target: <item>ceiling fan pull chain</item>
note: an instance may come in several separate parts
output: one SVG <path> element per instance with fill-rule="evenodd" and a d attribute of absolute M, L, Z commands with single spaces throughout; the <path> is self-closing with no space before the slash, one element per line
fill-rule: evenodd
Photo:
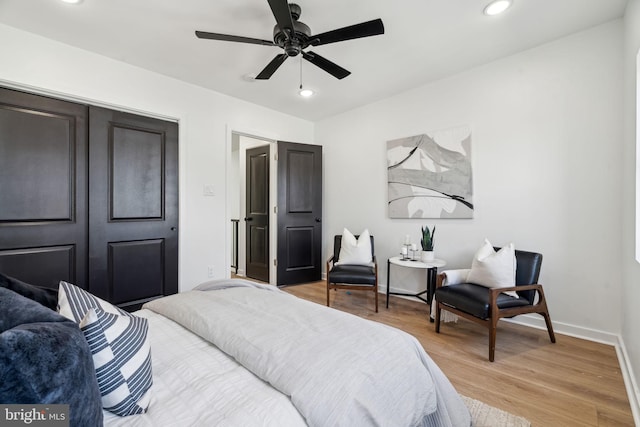
<path fill-rule="evenodd" d="M 302 79 L 302 56 L 299 57 L 300 69 L 300 85 L 299 89 L 302 90 L 303 86 Z"/>

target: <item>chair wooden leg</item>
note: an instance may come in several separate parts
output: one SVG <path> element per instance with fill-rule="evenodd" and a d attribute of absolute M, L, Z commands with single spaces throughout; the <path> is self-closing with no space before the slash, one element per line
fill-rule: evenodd
<path fill-rule="evenodd" d="M 551 342 L 555 344 L 556 340 L 550 317 L 548 312 L 542 312 L 544 313 L 539 313 L 544 317 L 548 332 L 550 339 Z"/>
<path fill-rule="evenodd" d="M 378 313 L 378 291 L 377 286 L 374 287 L 375 299 L 375 312 Z"/>
<path fill-rule="evenodd" d="M 498 318 L 491 317 L 489 325 L 489 361 L 494 363 L 495 353 L 496 340 L 497 328 Z"/>
<path fill-rule="evenodd" d="M 541 309 L 538 313 L 544 317 L 550 339 L 552 343 L 556 342 L 555 336 L 552 325 L 544 292 L 541 286 L 539 290 L 538 289 L 539 299 L 538 304 Z"/>
<path fill-rule="evenodd" d="M 327 307 L 331 306 L 330 305 L 330 288 L 328 280 L 327 281 Z"/>
<path fill-rule="evenodd" d="M 440 332 L 441 309 L 440 304 L 437 303 L 437 300 L 433 300 L 432 303 L 436 302 L 435 319 L 435 332 L 438 333 Z"/>

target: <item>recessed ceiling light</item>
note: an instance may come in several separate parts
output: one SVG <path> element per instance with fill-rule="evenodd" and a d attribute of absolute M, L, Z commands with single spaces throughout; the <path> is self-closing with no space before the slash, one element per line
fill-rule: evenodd
<path fill-rule="evenodd" d="M 69 4 L 78 4 L 82 2 L 84 0 L 60 0 L 62 1 Z"/>
<path fill-rule="evenodd" d="M 314 91 L 310 89 L 305 89 L 301 88 L 299 91 L 299 95 L 305 98 L 308 98 L 314 95 Z"/>
<path fill-rule="evenodd" d="M 491 16 L 500 14 L 510 7 L 512 3 L 512 0 L 495 0 L 486 6 L 484 10 L 484 14 Z"/>

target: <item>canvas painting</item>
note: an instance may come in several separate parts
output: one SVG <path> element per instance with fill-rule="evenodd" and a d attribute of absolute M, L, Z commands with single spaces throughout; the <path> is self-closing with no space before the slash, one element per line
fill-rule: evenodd
<path fill-rule="evenodd" d="M 387 142 L 388 188 L 388 209 L 390 218 L 474 218 L 471 154 L 471 130 L 469 126 L 461 126 L 455 128 L 393 140 Z"/>

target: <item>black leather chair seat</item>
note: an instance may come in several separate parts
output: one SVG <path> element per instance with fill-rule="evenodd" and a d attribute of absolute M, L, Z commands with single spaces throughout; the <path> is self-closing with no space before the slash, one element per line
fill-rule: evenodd
<path fill-rule="evenodd" d="M 463 283 L 448 286 L 444 286 L 438 289 L 436 294 L 437 301 L 448 306 L 456 308 L 481 319 L 486 319 L 490 317 L 490 291 L 486 287 L 469 283 Z M 530 305 L 529 301 L 525 298 L 516 298 L 506 294 L 500 293 L 497 298 L 497 304 L 499 309 L 525 306 Z"/>
<path fill-rule="evenodd" d="M 375 285 L 376 277 L 374 267 L 363 265 L 339 264 L 333 266 L 329 274 L 329 281 L 332 283 L 344 283 L 364 285 L 368 285 L 372 286 Z"/>
<path fill-rule="evenodd" d="M 332 256 L 327 260 L 326 267 L 327 274 L 326 278 L 327 290 L 327 306 L 330 307 L 330 289 L 336 290 L 341 289 L 347 290 L 370 291 L 374 293 L 375 303 L 375 312 L 378 313 L 378 284 L 377 263 L 374 250 L 374 237 L 370 234 L 371 252 L 371 265 L 343 264 L 339 263 L 341 247 L 342 247 L 342 235 L 334 235 L 334 251 Z M 355 236 L 357 240 L 361 236 Z"/>

